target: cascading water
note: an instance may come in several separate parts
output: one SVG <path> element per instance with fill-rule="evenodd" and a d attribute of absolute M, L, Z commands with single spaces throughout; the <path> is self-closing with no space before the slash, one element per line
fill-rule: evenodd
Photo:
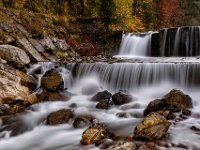
<path fill-rule="evenodd" d="M 118 57 L 122 57 L 126 56 L 129 57 L 146 56 L 153 57 L 151 56 L 162 57 L 166 56 L 168 57 L 173 56 L 177 57 L 181 56 L 184 57 L 199 56 L 200 54 L 200 26 L 195 26 L 193 27 L 184 27 L 165 29 L 161 30 L 158 32 L 151 32 L 135 34 L 134 33 L 124 34 L 123 33 L 122 41 L 119 52 Z M 154 36 L 157 38 L 152 38 L 152 36 Z"/>
<path fill-rule="evenodd" d="M 141 33 L 133 34 L 131 33 L 127 34 L 123 34 L 122 37 L 122 42 L 120 46 L 119 53 L 119 55 L 126 56 L 126 55 L 128 56 L 132 55 L 130 56 L 146 56 L 151 46 L 151 36 L 152 32 L 149 32 L 145 33 Z"/>
<path fill-rule="evenodd" d="M 186 145 L 188 150 L 193 150 L 200 149 L 199 143 L 200 139 L 200 135 L 189 128 L 196 127 L 199 129 L 200 103 L 199 99 L 200 81 L 200 61 L 198 57 L 183 58 L 181 57 L 144 57 L 147 56 L 154 56 L 151 51 L 154 51 L 155 56 L 198 56 L 200 52 L 200 33 L 200 27 L 186 27 L 188 28 L 168 29 L 161 30 L 159 33 L 131 34 L 123 35 L 123 40 L 120 49 L 120 55 L 144 56 L 130 59 L 116 59 L 106 62 L 84 63 L 71 64 L 39 63 L 31 66 L 28 70 L 28 74 L 34 77 L 38 82 L 38 89 L 40 86 L 40 80 L 42 76 L 47 70 L 56 69 L 62 74 L 65 86 L 73 95 L 69 101 L 64 101 L 45 102 L 33 105 L 27 112 L 17 115 L 11 123 L 5 126 L 1 126 L 1 118 L 0 120 L 0 150 L 78 150 L 76 149 L 88 150 L 99 149 L 93 145 L 89 146 L 81 146 L 80 141 L 82 134 L 86 128 L 75 129 L 72 122 L 57 126 L 46 126 L 45 121 L 49 113 L 62 109 L 66 109 L 71 108 L 72 104 L 77 104 L 74 108 L 76 116 L 84 114 L 91 114 L 95 117 L 97 122 L 106 124 L 112 131 L 116 131 L 118 135 L 129 136 L 133 136 L 133 129 L 143 118 L 143 111 L 150 101 L 161 98 L 174 88 L 178 88 L 192 97 L 194 106 L 191 110 L 192 115 L 186 120 L 179 122 L 173 122 L 168 132 L 170 136 L 163 140 L 170 145 Z M 127 90 L 136 99 L 130 103 L 120 106 L 113 106 L 107 110 L 100 110 L 96 109 L 97 102 L 90 101 L 91 97 L 98 91 L 108 90 L 113 94 L 119 90 Z M 16 129 L 16 125 L 19 131 L 25 132 L 14 137 L 10 137 L 11 131 Z M 128 115 L 124 118 L 116 116 L 120 113 L 125 113 Z M 151 37 L 159 40 L 150 42 Z M 4 128 L 8 130 L 1 132 Z M 171 149 L 180 149 L 174 147 Z"/>

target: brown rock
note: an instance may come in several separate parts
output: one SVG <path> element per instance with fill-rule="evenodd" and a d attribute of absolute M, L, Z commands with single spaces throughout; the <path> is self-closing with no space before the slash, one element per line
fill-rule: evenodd
<path fill-rule="evenodd" d="M 90 99 L 93 101 L 98 101 L 98 102 L 102 100 L 110 100 L 112 96 L 112 94 L 106 90 L 105 91 L 99 92 Z"/>
<path fill-rule="evenodd" d="M 81 144 L 86 145 L 94 144 L 95 143 L 103 139 L 108 138 L 112 135 L 111 134 L 108 129 L 107 129 L 105 125 L 101 124 L 93 124 L 93 125 L 86 129 L 83 133 L 81 141 Z"/>
<path fill-rule="evenodd" d="M 60 92 L 55 92 L 57 91 L 53 92 L 50 92 L 45 90 L 44 89 L 41 93 L 37 94 L 37 98 L 39 102 L 46 101 L 66 101 L 70 99 L 70 96 L 69 96 L 65 94 Z"/>
<path fill-rule="evenodd" d="M 128 94 L 129 93 L 122 91 L 118 91 L 120 92 L 116 93 L 112 96 L 112 100 L 115 105 L 121 105 L 131 102 L 133 100 L 132 96 Z"/>
<path fill-rule="evenodd" d="M 183 109 L 191 108 L 193 107 L 192 100 L 190 96 L 185 94 L 182 91 L 174 89 L 173 90 L 172 89 L 169 93 L 162 98 L 165 99 L 166 103 L 170 105 L 175 106 L 178 108 Z"/>
<path fill-rule="evenodd" d="M 169 122 L 162 116 L 156 113 L 151 113 L 145 118 L 144 119 L 139 125 L 137 125 L 134 131 L 134 137 L 138 139 L 144 139 L 149 141 L 162 139 L 167 133 L 168 129 L 170 126 L 170 122 Z"/>
<path fill-rule="evenodd" d="M 12 64 L 12 65 L 20 68 L 29 63 L 30 63 L 30 60 L 27 54 L 21 49 L 17 47 L 9 45 L 0 45 L 0 57 L 8 62 L 10 63 L 8 64 Z"/>
<path fill-rule="evenodd" d="M 20 79 L 21 86 L 22 85 L 29 88 L 30 90 L 34 91 L 37 86 L 37 81 L 32 77 L 28 75 L 21 71 L 16 71 L 17 76 L 20 77 L 21 81 Z"/>
<path fill-rule="evenodd" d="M 31 104 L 37 102 L 37 98 L 36 98 L 35 94 L 31 94 L 28 88 L 21 85 L 20 82 L 20 78 L 14 74 L 12 74 L 9 72 L 2 70 L 0 70 L 0 103 L 8 104 L 9 103 L 13 103 L 15 101 L 22 100 L 24 105 Z"/>
<path fill-rule="evenodd" d="M 136 144 L 135 144 L 132 142 L 127 142 L 121 145 L 117 146 L 111 150 L 137 150 L 137 148 Z"/>
<path fill-rule="evenodd" d="M 96 106 L 97 109 L 109 109 L 112 105 L 113 104 L 111 100 L 107 99 L 108 100 L 101 100 Z"/>
<path fill-rule="evenodd" d="M 73 111 L 70 109 L 64 109 L 60 110 L 56 112 L 50 113 L 47 118 L 47 124 L 50 125 L 57 125 L 67 123 L 70 119 L 74 117 L 74 111 Z"/>
<path fill-rule="evenodd" d="M 43 76 L 41 80 L 41 86 L 44 90 L 55 91 L 56 91 L 63 88 L 64 83 L 61 75 L 58 71 L 52 69 L 52 70 L 47 71 Z"/>
<path fill-rule="evenodd" d="M 89 126 L 92 124 L 95 119 L 92 115 L 81 115 L 77 117 L 76 117 L 73 123 L 74 128 L 80 128 L 84 127 Z"/>

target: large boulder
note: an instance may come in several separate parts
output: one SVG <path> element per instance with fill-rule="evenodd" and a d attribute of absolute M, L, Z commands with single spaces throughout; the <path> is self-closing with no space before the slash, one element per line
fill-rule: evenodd
<path fill-rule="evenodd" d="M 31 94 L 28 88 L 20 84 L 20 78 L 16 75 L 4 70 L 0 70 L 0 104 L 9 104 L 14 103 L 14 102 L 19 100 L 23 101 L 24 106 L 25 105 L 29 104 L 33 104 L 33 103 L 37 102 L 37 98 L 36 98 L 35 94 Z"/>
<path fill-rule="evenodd" d="M 131 95 L 130 95 L 125 91 L 118 91 L 120 92 L 116 93 L 112 96 L 112 100 L 115 105 L 121 105 L 131 102 L 133 99 Z"/>
<path fill-rule="evenodd" d="M 174 112 L 179 112 L 183 113 L 180 115 L 189 116 L 191 115 L 190 109 L 189 111 L 188 109 L 193 107 L 192 100 L 190 96 L 186 95 L 182 92 L 179 90 L 173 89 L 166 95 L 161 99 L 157 99 L 150 102 L 147 106 L 144 111 L 144 116 L 146 116 L 150 113 L 152 112 L 156 112 L 164 116 L 165 118 L 170 119 L 174 119 L 175 117 Z"/>
<path fill-rule="evenodd" d="M 98 101 L 98 102 L 102 100 L 110 100 L 112 96 L 112 94 L 106 90 L 105 91 L 99 92 L 92 97 L 91 100 L 94 101 Z"/>
<path fill-rule="evenodd" d="M 163 97 L 163 98 L 166 102 L 166 104 L 167 104 L 178 107 L 178 108 L 183 109 L 191 108 L 193 107 L 192 100 L 190 96 L 185 94 L 181 91 L 176 89 L 172 89 L 174 90 L 171 90 L 168 94 Z"/>
<path fill-rule="evenodd" d="M 67 123 L 70 119 L 74 117 L 74 111 L 70 109 L 64 109 L 57 111 L 49 114 L 47 118 L 47 124 L 50 125 L 57 125 Z"/>
<path fill-rule="evenodd" d="M 48 71 L 43 75 L 43 76 L 41 80 L 41 85 L 42 89 L 52 91 L 56 91 L 60 89 L 63 89 L 64 85 L 64 83 L 63 79 L 61 75 L 57 70 L 53 69 L 52 69 Z"/>
<path fill-rule="evenodd" d="M 86 145 L 94 144 L 99 141 L 103 139 L 108 138 L 112 135 L 111 134 L 107 128 L 104 124 L 94 124 L 92 125 L 84 131 L 82 136 L 81 143 L 81 144 Z"/>
<path fill-rule="evenodd" d="M 164 138 L 167 133 L 168 129 L 170 126 L 171 125 L 169 121 L 167 121 L 164 117 L 157 113 L 151 113 L 145 118 L 144 119 L 141 123 L 137 125 L 134 131 L 134 137 L 137 139 L 142 139 L 150 141 L 157 140 Z"/>
<path fill-rule="evenodd" d="M 27 54 L 21 49 L 14 46 L 8 45 L 0 45 L 0 57 L 8 62 L 14 66 L 19 67 L 23 67 L 25 65 L 30 63 L 30 60 Z"/>

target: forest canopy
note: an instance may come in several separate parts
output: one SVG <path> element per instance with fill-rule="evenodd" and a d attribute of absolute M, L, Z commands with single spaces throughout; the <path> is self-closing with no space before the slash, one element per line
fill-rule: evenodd
<path fill-rule="evenodd" d="M 19 9 L 26 9 L 33 12 L 52 14 L 61 16 L 65 16 L 79 20 L 98 20 L 99 24 L 103 25 L 106 29 L 115 31 L 117 30 L 136 31 L 155 30 L 166 27 L 167 28 L 177 26 L 196 25 L 200 25 L 200 19 L 198 14 L 200 14 L 200 0 L 1 0 L 3 5 L 7 7 L 11 7 Z"/>

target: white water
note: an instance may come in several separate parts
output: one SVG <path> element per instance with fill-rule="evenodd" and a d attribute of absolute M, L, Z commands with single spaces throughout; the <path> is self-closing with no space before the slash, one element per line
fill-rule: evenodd
<path fill-rule="evenodd" d="M 123 34 L 121 43 L 118 55 L 124 57 L 122 56 L 137 57 L 147 57 L 145 56 L 151 57 L 152 55 L 152 51 L 155 51 L 155 49 L 152 49 L 151 45 L 157 43 L 155 44 L 159 45 L 156 56 L 161 57 L 168 56 L 166 57 L 174 56 L 178 57 L 179 56 L 191 57 L 192 56 L 199 56 L 200 54 L 200 26 L 192 26 L 190 27 L 181 27 L 169 29 L 165 29 L 161 30 L 157 33 L 158 32 L 137 33 L 133 33 Z M 156 41 L 151 39 L 152 35 L 153 34 L 158 34 L 159 38 L 156 38 Z"/>
<path fill-rule="evenodd" d="M 164 80 L 154 85 L 145 85 L 138 89 L 134 88 L 128 92 L 137 99 L 131 103 L 120 106 L 113 106 L 108 110 L 97 110 L 95 107 L 98 102 L 93 102 L 89 100 L 93 94 L 89 95 L 84 95 L 81 90 L 84 89 L 87 83 L 87 87 L 93 86 L 97 86 L 98 91 L 106 90 L 103 88 L 106 87 L 98 77 L 93 74 L 93 76 L 87 76 L 80 78 L 74 85 L 69 88 L 69 91 L 76 94 L 72 99 L 66 102 L 52 102 L 40 103 L 32 106 L 32 109 L 27 113 L 20 116 L 22 122 L 28 126 L 34 127 L 33 129 L 15 137 L 9 137 L 9 132 L 4 138 L 0 140 L 0 150 L 75 150 L 80 149 L 84 150 L 95 149 L 95 145 L 87 146 L 81 146 L 80 143 L 81 136 L 85 128 L 81 129 L 74 129 L 72 125 L 72 121 L 66 124 L 57 126 L 46 126 L 45 121 L 41 121 L 46 118 L 49 113 L 59 110 L 63 108 L 70 108 L 70 104 L 76 103 L 78 107 L 74 109 L 76 115 L 81 114 L 90 114 L 94 115 L 98 122 L 106 124 L 111 131 L 117 131 L 118 134 L 123 135 L 128 135 L 132 136 L 134 127 L 143 119 L 143 111 L 147 104 L 152 100 L 159 98 L 161 98 L 173 88 L 177 88 L 182 89 L 184 93 L 188 94 L 192 97 L 194 106 L 192 110 L 192 116 L 188 119 L 184 121 L 171 125 L 169 132 L 170 138 L 168 138 L 168 143 L 181 144 L 179 143 L 188 145 L 191 150 L 195 149 L 200 149 L 199 143 L 200 141 L 200 135 L 190 130 L 190 127 L 193 126 L 199 127 L 200 121 L 200 113 L 199 88 L 187 88 L 168 81 L 170 80 Z M 119 118 L 115 115 L 120 112 L 127 112 L 127 118 Z M 65 67 L 59 70 L 62 72 L 66 72 Z M 48 65 L 53 66 L 49 64 L 47 65 L 42 65 L 44 70 Z M 34 68 L 38 65 L 36 65 L 30 70 L 29 74 Z M 112 89 L 107 88 L 107 90 L 112 91 L 113 87 Z M 116 74 L 120 72 L 114 72 Z M 39 73 L 38 76 L 42 76 Z M 127 80 L 129 80 L 126 75 Z"/>
<path fill-rule="evenodd" d="M 147 32 L 149 33 L 141 34 L 131 34 L 133 33 L 123 34 L 122 36 L 122 40 L 119 51 L 119 55 L 123 55 L 140 56 L 146 56 L 148 52 L 148 50 L 151 46 L 151 36 L 152 32 Z"/>

